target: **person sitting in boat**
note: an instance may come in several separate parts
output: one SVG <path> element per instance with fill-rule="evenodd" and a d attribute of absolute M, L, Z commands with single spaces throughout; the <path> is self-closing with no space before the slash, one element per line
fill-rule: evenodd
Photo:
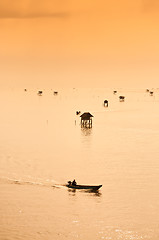
<path fill-rule="evenodd" d="M 71 181 L 68 181 L 68 182 L 69 187 L 72 183 Z"/>
<path fill-rule="evenodd" d="M 77 185 L 76 180 L 75 182 L 75 178 L 72 183 L 72 185 L 75 185 L 73 186 Z"/>

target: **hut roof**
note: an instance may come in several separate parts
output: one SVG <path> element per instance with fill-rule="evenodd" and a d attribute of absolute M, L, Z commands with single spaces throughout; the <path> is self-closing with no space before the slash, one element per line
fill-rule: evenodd
<path fill-rule="evenodd" d="M 80 116 L 82 119 L 88 120 L 92 117 L 94 116 L 88 112 L 86 112 L 84 113 Z"/>

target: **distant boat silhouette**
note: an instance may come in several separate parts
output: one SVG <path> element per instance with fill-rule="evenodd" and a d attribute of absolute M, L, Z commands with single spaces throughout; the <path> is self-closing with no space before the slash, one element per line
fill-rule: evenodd
<path fill-rule="evenodd" d="M 97 190 L 103 186 L 101 185 L 95 185 L 97 186 L 93 185 L 82 185 L 72 184 L 74 183 L 70 181 L 69 180 L 67 185 L 66 183 L 66 187 L 74 189 L 83 189 L 88 190 L 86 189 L 91 190 Z"/>
<path fill-rule="evenodd" d="M 43 92 L 44 91 L 39 90 L 38 92 L 38 96 L 39 94 L 41 96 Z"/>
<path fill-rule="evenodd" d="M 126 100 L 125 99 L 125 96 L 119 96 L 119 100 L 122 101 Z"/>

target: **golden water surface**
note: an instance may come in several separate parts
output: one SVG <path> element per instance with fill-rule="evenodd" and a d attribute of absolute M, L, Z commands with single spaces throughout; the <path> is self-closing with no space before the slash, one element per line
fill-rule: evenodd
<path fill-rule="evenodd" d="M 0 107 L 1 111 L 0 130 L 0 240 L 36 240 L 53 239 L 62 240 L 66 239 L 71 240 L 79 239 L 96 240 L 102 239 L 123 240 L 159 240 L 159 151 L 159 89 L 154 89 L 153 97 L 143 89 L 116 89 L 118 94 L 113 94 L 114 89 L 26 89 L 13 89 L 0 89 Z M 69 180 L 75 179 L 80 184 L 104 185 L 98 192 L 91 192 L 80 190 L 69 190 L 63 185 Z M 92 128 L 80 128 L 80 115 L 76 116 L 76 111 L 89 112 L 94 116 Z M 120 94 L 126 97 L 124 102 L 119 102 Z M 109 102 L 108 108 L 102 105 L 106 98 Z M 38 90 L 44 91 L 41 97 L 37 95 Z M 52 93 L 58 91 L 57 96 Z"/>

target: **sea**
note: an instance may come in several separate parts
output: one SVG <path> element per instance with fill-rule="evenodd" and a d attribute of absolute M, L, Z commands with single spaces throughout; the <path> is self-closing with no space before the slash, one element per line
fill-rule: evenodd
<path fill-rule="evenodd" d="M 0 216 L 0 240 L 159 240 L 159 88 L 149 89 L 154 92 L 152 96 L 147 89 L 105 88 L 74 88 L 56 89 L 46 88 L 40 89 L 31 87 L 25 90 L 21 88 L 12 88 L 0 89 Z M 84 190 L 73 190 L 66 187 L 67 180 L 71 182 L 74 178 L 78 184 L 95 185 L 102 184 L 102 188 L 95 192 Z M 87 111 L 93 115 L 92 128 L 82 128 L 80 115 Z M 119 101 L 119 96 L 126 96 L 124 101 Z M 108 100 L 108 107 L 104 106 L 104 100 Z M 42 96 L 37 95 L 39 90 L 43 91 Z M 76 111 L 81 111 L 77 116 Z M 54 91 L 59 92 L 54 95 Z M 113 94 L 115 89 L 117 93 Z"/>

